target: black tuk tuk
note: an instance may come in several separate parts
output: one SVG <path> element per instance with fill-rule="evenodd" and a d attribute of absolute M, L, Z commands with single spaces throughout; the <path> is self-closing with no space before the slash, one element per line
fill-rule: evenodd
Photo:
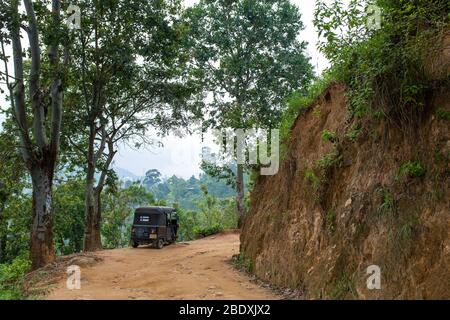
<path fill-rule="evenodd" d="M 133 226 L 131 232 L 131 245 L 135 248 L 142 244 L 149 244 L 161 250 L 165 244 L 170 244 L 175 242 L 177 238 L 178 224 L 178 217 L 176 211 L 176 209 L 167 207 L 143 207 L 135 210 Z"/>

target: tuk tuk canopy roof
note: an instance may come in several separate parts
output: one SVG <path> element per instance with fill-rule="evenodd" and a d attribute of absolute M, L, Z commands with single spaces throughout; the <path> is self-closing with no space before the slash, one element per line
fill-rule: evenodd
<path fill-rule="evenodd" d="M 135 212 L 136 213 L 158 213 L 162 214 L 164 213 L 166 214 L 171 213 L 176 211 L 176 209 L 171 207 L 154 206 L 152 207 L 145 207 L 137 208 Z"/>
<path fill-rule="evenodd" d="M 168 218 L 169 219 L 174 219 L 178 220 L 178 216 L 171 214 L 176 213 L 176 209 L 169 207 L 142 207 L 135 210 L 134 220 L 134 224 L 147 225 L 165 225 Z"/>

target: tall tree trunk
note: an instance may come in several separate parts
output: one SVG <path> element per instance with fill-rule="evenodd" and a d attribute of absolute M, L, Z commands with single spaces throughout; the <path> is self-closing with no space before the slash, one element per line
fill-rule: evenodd
<path fill-rule="evenodd" d="M 14 73 L 16 82 L 14 88 L 13 117 L 16 123 L 20 140 L 20 148 L 24 161 L 31 176 L 33 188 L 32 224 L 30 244 L 30 253 L 33 270 L 43 266 L 54 260 L 54 252 L 52 222 L 52 188 L 53 176 L 60 145 L 61 113 L 63 94 L 63 89 L 60 71 L 58 50 L 60 42 L 59 36 L 52 41 L 48 48 L 48 54 L 50 69 L 49 74 L 53 75 L 51 89 L 51 110 L 52 118 L 50 124 L 46 119 L 40 80 L 41 74 L 41 55 L 38 25 L 32 0 L 24 0 L 28 24 L 26 28 L 31 59 L 29 66 L 28 92 L 29 100 L 27 104 L 26 100 L 23 55 L 20 27 L 22 23 L 19 8 L 20 1 L 11 1 L 11 7 L 12 11 L 10 28 L 10 36 L 13 49 Z M 61 0 L 52 0 L 52 19 L 55 29 L 53 33 L 58 35 L 61 19 L 60 13 L 61 9 Z M 32 128 L 34 139 L 30 137 L 29 126 L 30 118 L 27 113 L 28 104 L 33 111 Z M 47 131 L 50 127 L 50 139 L 48 139 Z"/>
<path fill-rule="evenodd" d="M 90 130 L 88 157 L 88 164 L 86 178 L 85 208 L 85 225 L 84 242 L 83 247 L 84 251 L 94 251 L 102 249 L 100 234 L 100 221 L 97 210 L 98 204 L 97 205 L 98 196 L 94 186 L 95 178 L 95 173 L 96 157 L 94 151 L 95 136 L 96 132 L 95 125 L 92 124 Z"/>
<path fill-rule="evenodd" d="M 242 221 L 243 217 L 245 213 L 244 202 L 244 180 L 243 167 L 242 163 L 237 165 L 236 184 L 236 191 L 237 193 L 236 198 L 238 217 L 238 225 L 240 228 Z"/>
<path fill-rule="evenodd" d="M 32 206 L 32 219 L 31 242 L 30 254 L 32 262 L 32 269 L 34 270 L 53 262 L 54 258 L 53 232 L 52 227 L 52 192 L 53 170 L 54 169 L 43 167 L 32 168 L 31 173 L 33 187 Z"/>
<path fill-rule="evenodd" d="M 100 249 L 101 247 L 101 229 L 102 211 L 102 207 L 101 198 L 102 188 L 96 187 L 94 190 L 94 196 L 95 216 L 95 220 L 94 229 L 95 239 L 97 243 L 100 243 Z"/>
<path fill-rule="evenodd" d="M 96 188 L 93 188 L 93 184 L 89 183 L 86 192 L 85 222 L 84 245 L 83 250 L 87 252 L 91 251 L 102 250 L 100 226 L 101 228 L 101 214 L 98 209 L 99 207 L 99 198 L 100 196 Z"/>

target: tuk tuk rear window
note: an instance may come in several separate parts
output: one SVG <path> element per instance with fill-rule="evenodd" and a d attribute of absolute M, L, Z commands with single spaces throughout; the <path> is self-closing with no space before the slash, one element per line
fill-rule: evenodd
<path fill-rule="evenodd" d="M 145 224 L 152 225 L 165 225 L 166 221 L 165 216 L 164 214 L 150 213 L 143 213 L 141 214 L 136 214 L 134 223 L 136 224 L 140 224 L 147 225 Z"/>

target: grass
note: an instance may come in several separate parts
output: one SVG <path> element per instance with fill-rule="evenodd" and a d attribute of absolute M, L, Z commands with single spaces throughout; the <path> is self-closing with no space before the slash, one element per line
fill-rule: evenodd
<path fill-rule="evenodd" d="M 377 5 L 382 9 L 384 17 L 381 27 L 375 32 L 369 28 L 364 28 L 364 19 L 360 19 L 359 15 L 364 15 L 363 9 L 345 10 L 345 5 L 334 4 L 329 6 L 318 6 L 316 22 L 316 27 L 323 36 L 323 40 L 319 45 L 321 50 L 332 63 L 336 80 L 346 83 L 350 109 L 355 116 L 362 117 L 371 113 L 378 118 L 385 116 L 398 124 L 406 125 L 418 120 L 424 109 L 426 92 L 433 85 L 423 72 L 425 59 L 432 50 L 437 50 L 440 42 L 435 40 L 440 33 L 448 27 L 448 0 L 424 1 L 395 1 L 377 1 Z M 336 32 L 342 28 L 350 29 L 343 33 Z M 354 21 L 350 26 L 347 21 Z"/>
<path fill-rule="evenodd" d="M 362 131 L 362 129 L 358 127 L 355 127 L 351 129 L 345 134 L 345 138 L 346 138 L 351 141 L 355 141 L 361 133 Z"/>
<path fill-rule="evenodd" d="M 400 226 L 397 231 L 396 238 L 399 242 L 403 242 L 411 240 L 412 237 L 416 226 L 419 225 L 419 220 L 417 216 L 413 214 L 409 214 L 411 215 L 408 215 L 406 221 L 401 225 Z"/>
<path fill-rule="evenodd" d="M 389 190 L 385 189 L 380 189 L 379 192 L 382 198 L 382 202 L 377 211 L 380 216 L 394 216 L 396 211 L 395 206 L 395 200 L 394 196 Z"/>
<path fill-rule="evenodd" d="M 443 120 L 450 120 L 450 111 L 447 111 L 441 108 L 440 108 L 436 111 L 436 115 L 438 119 Z"/>
<path fill-rule="evenodd" d="M 320 180 L 311 169 L 309 169 L 305 171 L 305 179 L 308 183 L 308 184 L 316 189 L 317 188 L 320 186 Z"/>
<path fill-rule="evenodd" d="M 323 132 L 322 130 L 322 139 L 327 142 L 335 142 L 336 140 L 336 135 L 335 133 L 328 130 L 324 130 Z"/>
<path fill-rule="evenodd" d="M 222 232 L 225 229 L 219 224 L 214 224 L 214 225 L 206 227 L 205 226 L 199 227 L 195 227 L 194 229 L 194 233 L 196 238 L 206 237 L 212 235 Z"/>
<path fill-rule="evenodd" d="M 29 270 L 31 264 L 29 259 L 21 256 L 19 256 L 13 260 L 11 264 L 0 264 L 0 300 L 20 300 L 25 299 L 22 289 L 23 286 L 25 273 Z"/>
<path fill-rule="evenodd" d="M 245 255 L 246 254 L 242 252 L 238 254 L 233 256 L 232 259 L 233 264 L 240 270 L 250 273 L 253 269 L 253 261 Z"/>
<path fill-rule="evenodd" d="M 325 220 L 326 225 L 326 229 L 332 232 L 333 231 L 335 230 L 336 224 L 336 215 L 335 211 L 331 210 L 329 210 L 326 215 Z"/>
<path fill-rule="evenodd" d="M 422 165 L 419 161 L 409 161 L 402 164 L 398 172 L 398 177 L 401 177 L 408 176 L 412 178 L 419 178 L 424 176 L 426 171 Z"/>
<path fill-rule="evenodd" d="M 317 108 L 313 111 L 313 115 L 318 118 L 321 118 L 322 114 L 321 110 L 318 108 Z"/>
<path fill-rule="evenodd" d="M 309 87 L 306 94 L 301 93 L 297 92 L 293 93 L 287 100 L 287 107 L 283 114 L 280 125 L 280 138 L 282 142 L 289 136 L 291 127 L 294 123 L 300 112 L 300 111 L 305 110 L 310 107 L 313 102 L 317 99 L 330 84 L 332 80 L 332 78 L 326 74 L 323 76 L 316 79 Z"/>
<path fill-rule="evenodd" d="M 354 279 L 346 273 L 344 272 L 340 278 L 339 278 L 334 282 L 332 287 L 330 291 L 330 295 L 332 299 L 338 300 L 342 300 L 346 298 L 349 294 L 353 296 L 354 297 L 358 295 L 356 293 Z"/>
<path fill-rule="evenodd" d="M 322 183 L 321 179 L 316 175 L 312 169 L 307 169 L 305 172 L 305 180 L 312 189 L 313 197 L 314 195 L 314 200 L 316 203 L 320 203 L 321 199 L 320 190 Z"/>
<path fill-rule="evenodd" d="M 388 240 L 391 244 L 393 253 L 398 259 L 405 259 L 412 249 L 414 232 L 416 228 L 419 223 L 417 216 L 411 213 L 406 219 L 399 223 L 397 227 L 393 229 Z"/>
<path fill-rule="evenodd" d="M 316 163 L 317 167 L 323 170 L 327 170 L 332 167 L 337 166 L 335 167 L 340 166 L 341 162 L 342 163 L 343 159 L 342 155 L 339 152 L 335 151 L 331 153 L 323 156 L 323 157 L 316 161 Z"/>
<path fill-rule="evenodd" d="M 305 181 L 312 187 L 314 195 L 315 202 L 320 203 L 321 201 L 321 196 L 320 191 L 321 187 L 326 181 L 328 171 L 331 167 L 338 166 L 342 163 L 343 157 L 339 154 L 340 153 L 336 151 L 324 156 L 320 159 L 316 161 L 316 166 L 320 171 L 320 176 L 318 177 L 315 173 L 313 169 L 307 169 L 304 174 Z"/>

